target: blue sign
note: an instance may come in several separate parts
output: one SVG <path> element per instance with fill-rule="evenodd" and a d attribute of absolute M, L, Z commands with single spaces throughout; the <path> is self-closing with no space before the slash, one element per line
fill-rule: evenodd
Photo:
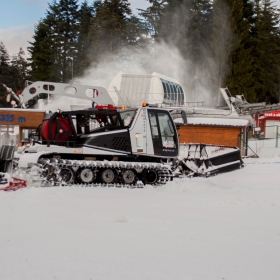
<path fill-rule="evenodd" d="M 15 118 L 16 117 L 12 114 L 0 114 L 0 122 L 14 122 Z M 18 118 L 18 122 L 26 122 L 26 117 L 19 116 Z"/>
<path fill-rule="evenodd" d="M 26 118 L 24 117 L 18 117 L 18 122 L 25 122 L 26 120 Z"/>

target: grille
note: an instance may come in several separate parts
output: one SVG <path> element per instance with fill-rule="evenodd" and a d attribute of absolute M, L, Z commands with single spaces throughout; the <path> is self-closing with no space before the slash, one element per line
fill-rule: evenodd
<path fill-rule="evenodd" d="M 127 151 L 128 149 L 128 147 L 127 138 L 121 137 L 114 137 L 113 140 L 113 148 L 117 150 L 122 150 Z"/>

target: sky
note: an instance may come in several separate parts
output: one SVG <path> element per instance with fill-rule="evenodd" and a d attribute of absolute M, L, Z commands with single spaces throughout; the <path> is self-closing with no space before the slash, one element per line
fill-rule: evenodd
<path fill-rule="evenodd" d="M 48 7 L 48 3 L 53 2 L 50 0 L 12 0 L 8 1 L 5 1 L 5 4 L 1 4 L 0 13 L 0 41 L 2 41 L 8 50 L 10 55 L 18 54 L 18 52 L 21 46 L 25 51 L 28 45 L 28 41 L 32 41 L 32 37 L 34 30 L 34 26 L 40 19 L 45 17 L 45 13 Z M 133 11 L 135 14 L 137 12 L 136 8 L 141 8 L 145 9 L 149 4 L 148 0 L 129 0 Z M 90 3 L 93 1 L 87 1 Z M 78 1 L 81 3 L 82 1 Z"/>

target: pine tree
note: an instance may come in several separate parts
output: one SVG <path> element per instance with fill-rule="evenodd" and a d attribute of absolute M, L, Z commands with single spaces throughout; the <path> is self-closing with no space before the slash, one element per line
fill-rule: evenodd
<path fill-rule="evenodd" d="M 77 49 L 77 44 L 76 46 L 78 31 L 78 7 L 77 0 L 61 0 L 57 3 L 55 2 L 51 5 L 49 5 L 49 9 L 47 12 L 46 22 L 52 30 L 54 42 L 54 46 L 57 51 L 55 54 L 56 68 L 55 67 L 56 72 L 60 72 L 62 74 L 61 81 L 66 82 L 72 78 L 72 72 L 71 57 L 73 63 Z"/>
<path fill-rule="evenodd" d="M 226 79 L 229 69 L 228 60 L 231 52 L 232 32 L 230 24 L 230 8 L 227 3 L 223 0 L 215 0 L 213 4 L 213 31 L 211 35 L 210 46 L 211 44 L 212 56 L 214 70 L 212 80 L 213 78 L 213 83 L 216 87 L 216 92 L 219 87 L 225 86 L 223 81 Z"/>
<path fill-rule="evenodd" d="M 74 76 L 78 75 L 82 75 L 85 69 L 89 67 L 92 61 L 92 60 L 89 54 L 91 53 L 91 46 L 93 45 L 92 40 L 90 34 L 92 27 L 92 22 L 94 15 L 94 6 L 89 6 L 86 0 L 81 5 L 79 10 L 78 21 L 78 28 L 77 47 L 77 51 L 75 57 L 73 57 L 72 63 L 76 62 L 75 65 L 75 69 L 73 69 L 74 73 L 73 74 Z"/>
<path fill-rule="evenodd" d="M 6 47 L 2 41 L 0 43 L 0 65 L 5 66 L 9 65 L 10 57 L 7 49 L 6 48 Z"/>
<path fill-rule="evenodd" d="M 35 32 L 33 36 L 34 42 L 29 42 L 30 46 L 27 48 L 30 54 L 30 58 L 28 60 L 31 68 L 30 79 L 34 81 L 51 81 L 55 82 L 60 81 L 61 74 L 54 71 L 55 63 L 56 63 L 55 58 L 55 53 L 58 51 L 54 48 L 51 30 L 44 20 L 41 20 L 35 27 Z"/>
<path fill-rule="evenodd" d="M 130 5 L 127 0 L 105 0 L 96 8 L 96 15 L 93 24 L 93 34 L 95 43 L 95 47 L 98 48 L 99 54 L 116 53 L 128 44 L 129 30 L 129 18 L 132 14 L 131 10 Z"/>
<path fill-rule="evenodd" d="M 34 41 L 29 49 L 31 54 L 33 77 L 45 77 L 49 80 L 61 82 L 66 82 L 72 78 L 72 66 L 71 62 L 75 58 L 77 51 L 78 19 L 78 7 L 77 0 L 60 0 L 59 2 L 55 1 L 50 4 L 46 14 L 46 18 L 40 21 L 35 30 Z M 46 72 L 44 69 L 46 67 Z"/>
<path fill-rule="evenodd" d="M 279 96 L 280 74 L 279 70 L 280 60 L 280 44 L 279 21 L 279 15 L 276 7 L 271 0 L 261 0 L 256 3 L 257 18 L 254 35 L 255 43 L 254 53 L 255 57 L 254 66 L 254 80 L 256 84 L 256 97 L 255 101 L 265 101 L 268 103 L 272 103 L 279 102 Z"/>
<path fill-rule="evenodd" d="M 148 1 L 152 4 L 146 10 L 140 9 L 138 9 L 140 13 L 138 14 L 145 19 L 145 30 L 146 28 L 148 34 L 157 41 L 160 39 L 159 36 L 159 32 L 161 27 L 161 23 L 163 16 L 165 12 L 165 7 L 169 1 L 165 0 L 150 0 Z"/>
<path fill-rule="evenodd" d="M 253 5 L 247 0 L 226 0 L 229 10 L 229 20 L 231 31 L 231 39 L 229 47 L 230 53 L 227 61 L 229 68 L 225 84 L 234 95 L 243 93 L 248 100 L 253 100 L 255 92 L 253 77 L 253 62 L 251 38 L 251 30 L 253 23 Z"/>
<path fill-rule="evenodd" d="M 24 88 L 26 77 L 27 79 L 28 71 L 28 63 L 26 59 L 24 57 L 25 53 L 23 49 L 21 47 L 17 55 L 13 56 L 11 62 L 11 66 L 15 68 L 17 73 L 18 83 L 21 87 L 22 88 Z"/>
<path fill-rule="evenodd" d="M 3 42 L 1 40 L 0 45 L 0 107 L 6 107 L 6 103 L 5 96 L 6 91 L 3 85 L 1 84 L 5 84 L 9 83 L 8 79 L 9 71 L 9 60 L 10 60 L 8 52 Z"/>

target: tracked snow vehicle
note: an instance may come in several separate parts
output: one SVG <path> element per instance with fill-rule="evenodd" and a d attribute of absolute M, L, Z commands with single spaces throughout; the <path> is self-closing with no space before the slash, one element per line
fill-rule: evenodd
<path fill-rule="evenodd" d="M 159 108 L 151 105 L 121 110 L 113 105 L 96 105 L 100 104 L 113 104 L 113 100 L 105 89 L 101 87 L 45 82 L 35 82 L 25 88 L 21 97 L 22 104 L 42 93 L 88 100 L 92 101 L 94 106 L 84 110 L 85 106 L 72 106 L 73 111 L 64 111 L 58 110 L 47 115 L 35 133 L 30 136 L 30 145 L 20 157 L 18 164 L 19 168 L 27 170 L 33 180 L 39 181 L 40 185 L 45 183 L 55 185 L 63 184 L 68 185 L 76 184 L 91 185 L 124 186 L 143 186 L 143 184 L 158 185 L 163 185 L 174 177 L 183 175 L 192 176 L 208 176 L 223 171 L 239 168 L 242 164 L 239 148 L 187 143 L 179 144 L 177 129 L 172 118 L 172 108 Z"/>
<path fill-rule="evenodd" d="M 30 136 L 31 145 L 19 159 L 19 168 L 29 168 L 32 174 L 40 180 L 43 178 L 48 182 L 54 185 L 59 184 L 79 184 L 92 185 L 96 184 L 137 186 L 139 184 L 163 185 L 173 178 L 169 162 L 178 156 L 179 150 L 179 142 L 176 128 L 168 111 L 162 109 L 145 106 L 140 108 L 121 110 L 112 105 L 96 105 L 95 107 L 84 110 L 68 111 L 63 112 L 59 110 L 46 116 L 42 123 L 35 133 Z"/>

